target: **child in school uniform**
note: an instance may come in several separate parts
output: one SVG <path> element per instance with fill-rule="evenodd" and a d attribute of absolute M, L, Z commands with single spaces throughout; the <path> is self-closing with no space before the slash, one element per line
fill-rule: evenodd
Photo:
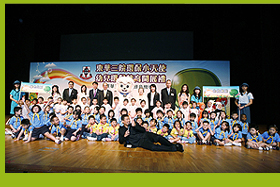
<path fill-rule="evenodd" d="M 121 128 L 123 125 L 121 118 L 122 115 L 128 115 L 128 113 L 127 109 L 123 108 L 123 110 L 122 108 L 120 112 L 120 116 L 118 120 L 119 121 L 117 121 Z"/>
<path fill-rule="evenodd" d="M 136 110 L 138 107 L 136 104 L 136 100 L 137 99 L 133 98 L 131 99 L 131 103 L 128 108 L 129 115 L 132 120 L 134 120 L 134 119 L 136 116 Z M 142 115 L 142 110 L 140 107 L 141 111 L 141 115 Z M 139 116 L 141 117 L 143 116 Z"/>
<path fill-rule="evenodd" d="M 211 145 L 210 139 L 214 134 L 212 130 L 211 129 L 210 125 L 208 121 L 204 121 L 195 131 L 197 132 L 198 139 L 197 143 L 200 145 L 204 144 L 209 145 Z"/>
<path fill-rule="evenodd" d="M 142 118 L 142 109 L 139 107 L 138 106 L 135 110 L 135 117 L 134 118 L 135 121 L 139 118 L 143 119 Z M 133 118 L 131 118 L 132 119 L 133 121 Z"/>
<path fill-rule="evenodd" d="M 66 123 L 67 132 L 65 137 L 65 141 L 67 141 L 71 140 L 72 142 L 75 141 L 79 140 L 80 134 L 79 132 L 82 130 L 82 122 L 81 118 L 80 114 L 81 116 L 81 111 L 77 110 L 76 109 L 73 113 L 73 118 L 67 125 Z"/>
<path fill-rule="evenodd" d="M 23 101 L 21 100 L 22 115 L 22 116 L 24 119 L 28 119 L 29 118 L 28 111 L 25 107 Z M 29 109 L 30 105 L 30 100 L 28 99 L 26 99 L 25 102 Z"/>
<path fill-rule="evenodd" d="M 229 123 L 225 121 L 223 121 L 220 128 L 216 128 L 214 134 L 214 139 L 213 143 L 218 146 L 219 145 L 225 146 L 230 145 L 232 145 L 231 141 L 228 139 L 229 131 Z"/>
<path fill-rule="evenodd" d="M 199 122 L 200 123 L 201 123 L 206 120 L 210 123 L 209 116 L 208 112 L 204 110 L 203 112 L 202 110 L 202 117 Z"/>
<path fill-rule="evenodd" d="M 182 111 L 182 112 L 184 116 L 184 120 L 187 121 L 189 121 L 190 111 L 190 109 L 187 101 L 184 101 L 182 104 L 182 108 L 179 109 Z"/>
<path fill-rule="evenodd" d="M 97 129 L 97 124 L 95 119 L 93 115 L 91 115 L 90 117 L 89 115 L 88 125 L 86 127 L 87 130 L 83 133 L 84 138 L 88 138 L 86 139 L 93 141 L 97 140 L 96 136 L 97 137 L 96 131 Z"/>
<path fill-rule="evenodd" d="M 82 97 L 81 99 L 82 103 L 80 104 L 81 108 L 81 113 L 84 112 L 85 107 L 88 106 L 89 106 L 87 102 L 87 98 L 86 97 Z"/>
<path fill-rule="evenodd" d="M 38 96 L 38 105 L 42 108 L 46 107 L 45 106 L 44 102 L 44 98 L 40 96 L 39 98 Z"/>
<path fill-rule="evenodd" d="M 191 144 L 196 143 L 196 138 L 193 133 L 192 126 L 191 122 L 189 121 L 187 121 L 184 126 L 181 141 L 182 139 L 182 143 L 187 143 Z"/>
<path fill-rule="evenodd" d="M 172 143 L 176 142 L 177 143 L 181 143 L 181 139 L 183 134 L 183 129 L 181 125 L 180 121 L 176 120 L 178 121 L 175 121 L 173 125 L 173 129 L 172 129 L 170 134 L 171 136 L 169 140 Z"/>
<path fill-rule="evenodd" d="M 93 114 L 94 110 L 95 107 L 99 106 L 98 103 L 98 102 L 97 98 L 93 98 L 92 103 L 92 105 L 90 107 L 90 114 Z"/>
<path fill-rule="evenodd" d="M 190 120 L 192 127 L 193 133 L 196 138 L 197 141 L 198 139 L 197 132 L 195 131 L 198 127 L 198 125 L 196 121 L 195 122 L 196 116 L 196 114 L 194 113 L 190 113 Z"/>
<path fill-rule="evenodd" d="M 22 111 L 21 107 L 15 107 L 13 112 L 14 114 L 14 115 L 9 121 L 10 130 L 9 128 L 5 128 L 5 132 L 7 132 L 7 134 L 11 134 L 12 139 L 13 138 L 16 138 L 19 134 L 21 130 L 21 122 L 23 118 L 21 115 Z"/>
<path fill-rule="evenodd" d="M 149 132 L 149 123 L 147 121 L 143 121 L 142 125 L 143 129 L 144 127 L 146 131 Z"/>
<path fill-rule="evenodd" d="M 163 113 L 164 112 L 166 115 L 167 111 L 171 110 L 174 114 L 174 110 L 170 107 L 172 106 L 171 102 L 167 102 L 164 107 Z"/>
<path fill-rule="evenodd" d="M 172 110 L 168 110 L 167 112 L 167 116 L 165 117 L 163 122 L 164 124 L 168 124 L 170 129 L 171 130 L 175 121 L 176 121 L 173 116 L 173 111 Z"/>
<path fill-rule="evenodd" d="M 235 123 L 232 128 L 232 132 L 230 133 L 228 137 L 229 137 L 229 139 L 232 144 L 233 145 L 237 146 L 241 146 L 242 138 L 242 128 L 240 124 L 239 123 Z"/>
<path fill-rule="evenodd" d="M 100 114 L 99 113 L 100 107 L 98 106 L 94 108 L 94 110 L 93 115 L 97 124 L 100 122 Z"/>
<path fill-rule="evenodd" d="M 111 109 L 108 111 L 108 115 L 107 122 L 111 128 L 111 120 L 115 118 L 115 114 L 113 109 Z"/>
<path fill-rule="evenodd" d="M 105 141 L 105 137 L 106 138 L 108 137 L 109 125 L 107 122 L 107 119 L 105 115 L 103 114 L 101 115 L 100 116 L 100 123 L 98 124 L 96 132 L 97 136 L 96 139 L 97 137 L 97 141 Z"/>
<path fill-rule="evenodd" d="M 156 114 L 157 116 L 156 120 L 157 124 L 157 128 L 159 129 L 163 129 L 162 128 L 164 124 L 164 115 L 162 110 L 158 110 Z"/>
<path fill-rule="evenodd" d="M 161 101 L 156 101 L 156 107 L 153 107 L 155 108 L 151 111 L 153 115 L 152 116 L 155 120 L 157 117 L 157 111 L 160 110 L 163 112 L 164 112 L 163 108 L 161 106 L 162 102 L 161 104 Z"/>
<path fill-rule="evenodd" d="M 279 146 L 277 146 L 277 141 L 279 138 L 278 129 L 276 125 L 271 125 L 273 126 L 270 126 L 268 131 L 266 131 L 262 134 L 263 142 L 267 144 L 268 145 L 270 149 L 274 149 L 279 150 Z"/>
<path fill-rule="evenodd" d="M 83 133 L 85 130 L 85 128 L 88 123 L 88 119 L 90 115 L 90 107 L 88 106 L 87 105 L 84 109 L 83 113 L 81 115 L 82 124 L 82 128 L 80 134 L 83 135 Z"/>
<path fill-rule="evenodd" d="M 74 110 L 76 110 L 76 106 L 78 106 L 76 105 L 81 106 L 79 105 L 78 104 L 77 98 L 74 98 L 70 101 L 72 101 L 72 104 L 69 106 L 72 106 Z"/>
<path fill-rule="evenodd" d="M 245 145 L 247 141 L 247 137 L 249 129 L 249 125 L 247 121 L 247 117 L 246 114 L 241 114 L 241 120 L 240 124 L 242 128 L 242 141 L 245 142 Z"/>
<path fill-rule="evenodd" d="M 233 125 L 238 124 L 240 124 L 240 121 L 238 119 L 238 113 L 234 111 L 234 113 L 233 111 L 231 117 L 233 117 L 229 120 L 230 124 L 229 122 L 230 126 L 230 130 L 232 130 L 233 126 Z"/>
<path fill-rule="evenodd" d="M 249 129 L 249 131 L 247 135 L 247 141 L 246 145 L 248 149 L 255 149 L 264 150 L 268 150 L 270 149 L 268 145 L 265 143 L 261 141 L 263 141 L 263 137 L 262 136 L 258 131 L 258 127 L 256 126 L 250 126 Z"/>
<path fill-rule="evenodd" d="M 150 122 L 149 128 L 149 132 L 157 133 L 157 129 L 156 125 L 157 123 L 155 119 L 152 119 Z M 160 129 L 161 129 L 161 128 L 160 127 Z"/>
<path fill-rule="evenodd" d="M 105 109 L 105 115 L 108 116 L 108 111 L 112 109 L 110 105 L 108 103 L 108 99 L 105 97 L 103 100 L 103 104 L 102 105 Z"/>
<path fill-rule="evenodd" d="M 152 119 L 150 110 L 148 109 L 147 108 L 144 112 L 145 116 L 141 119 L 144 121 L 148 122 L 149 125 L 151 119 Z"/>
<path fill-rule="evenodd" d="M 193 101 L 190 108 L 190 113 L 195 113 L 196 114 L 196 118 L 195 121 L 198 122 L 198 118 L 200 114 L 200 112 L 198 108 L 197 107 L 197 103 Z"/>
<path fill-rule="evenodd" d="M 74 108 L 70 105 L 69 107 L 68 105 L 66 116 L 64 117 L 64 121 L 65 123 L 69 123 L 73 118 L 73 114 Z"/>
<path fill-rule="evenodd" d="M 169 134 L 168 135 L 169 125 L 168 124 L 164 124 L 161 130 L 160 128 L 157 132 L 157 134 L 161 135 L 162 136 L 168 140 L 169 140 L 169 136 L 168 138 Z"/>
<path fill-rule="evenodd" d="M 99 115 L 102 116 L 100 115 L 105 115 L 107 121 L 108 118 L 105 112 L 106 112 L 106 108 L 103 106 L 101 106 L 99 110 Z M 100 119 L 101 121 L 101 116 Z"/>
<path fill-rule="evenodd" d="M 51 117 L 50 121 L 52 125 L 51 128 L 50 132 L 52 132 L 50 133 L 56 137 L 56 139 L 60 139 L 62 141 L 64 140 L 64 136 L 66 132 L 66 127 L 62 124 L 64 123 L 60 122 L 58 117 L 54 115 L 54 116 Z"/>
<path fill-rule="evenodd" d="M 184 117 L 182 111 L 178 110 L 176 113 L 176 115 L 175 122 L 176 120 L 179 121 L 182 127 L 186 124 L 185 123 Z"/>
<path fill-rule="evenodd" d="M 140 101 L 140 109 L 141 107 L 142 111 L 144 111 L 149 108 L 148 107 L 146 104 L 146 99 L 145 101 L 144 99 Z M 144 116 L 143 114 L 142 118 Z M 153 117 L 152 114 L 151 116 Z"/>
<path fill-rule="evenodd" d="M 111 122 L 111 126 L 109 128 L 108 134 L 109 132 L 108 138 L 105 138 L 104 141 L 118 141 L 119 136 L 118 132 L 119 128 L 119 124 L 118 126 L 117 121 L 115 118 L 112 118 L 110 124 Z"/>
<path fill-rule="evenodd" d="M 119 97 L 115 96 L 117 97 L 114 97 L 114 104 L 113 102 L 112 109 L 113 109 L 115 113 L 115 117 L 117 120 L 120 116 L 121 105 L 119 103 Z"/>
<path fill-rule="evenodd" d="M 31 131 L 32 131 L 34 127 L 32 126 L 31 125 L 29 119 L 22 119 L 21 124 L 22 127 L 20 132 L 17 137 L 14 141 L 19 141 L 24 135 L 23 141 L 29 140 L 28 139 L 29 135 Z"/>
<path fill-rule="evenodd" d="M 46 125 L 42 123 L 43 119 L 44 111 L 44 107 L 42 111 L 41 108 L 41 107 L 37 105 L 34 105 L 31 110 L 28 107 L 24 101 L 25 106 L 29 113 L 29 116 L 31 124 L 34 128 L 31 129 L 28 139 L 25 143 L 27 143 L 31 141 L 33 141 L 39 138 L 40 133 L 41 134 L 58 144 L 62 143 L 61 142 L 61 141 L 56 139 L 53 135 L 49 133 L 49 129 L 48 129 L 47 125 Z"/>
<path fill-rule="evenodd" d="M 211 130 L 214 131 L 214 129 L 218 126 L 219 122 L 220 121 L 216 120 L 216 114 L 214 111 L 210 113 L 210 120 L 209 118 L 210 122 Z"/>

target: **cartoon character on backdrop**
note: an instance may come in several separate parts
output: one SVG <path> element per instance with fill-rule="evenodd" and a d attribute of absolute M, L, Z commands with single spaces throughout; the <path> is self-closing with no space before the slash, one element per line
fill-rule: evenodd
<path fill-rule="evenodd" d="M 132 93 L 134 86 L 134 80 L 130 77 L 121 77 L 116 80 L 116 91 L 115 95 L 119 97 L 119 100 L 122 105 L 124 99 L 128 99 L 130 101 L 131 97 L 132 99 L 132 95 L 131 91 Z"/>
<path fill-rule="evenodd" d="M 205 109 L 205 104 L 203 103 L 198 103 L 199 108 L 200 112 L 200 114 L 198 118 L 198 122 L 199 124 L 202 117 L 202 114 Z"/>

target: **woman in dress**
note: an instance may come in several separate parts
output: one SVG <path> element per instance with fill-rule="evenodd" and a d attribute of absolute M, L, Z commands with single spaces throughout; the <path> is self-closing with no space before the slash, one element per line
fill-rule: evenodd
<path fill-rule="evenodd" d="M 89 94 L 87 90 L 87 86 L 86 85 L 82 85 L 81 87 L 81 91 L 82 92 L 78 93 L 78 104 L 81 105 L 82 103 L 81 99 L 84 97 L 87 99 L 87 102 L 89 98 Z"/>
<path fill-rule="evenodd" d="M 10 93 L 11 107 L 10 114 L 12 114 L 13 116 L 14 112 L 14 108 L 18 106 L 19 104 L 20 95 L 19 97 L 20 89 L 20 81 L 16 80 L 15 82 L 14 80 L 13 86 L 14 84 L 14 88 Z M 25 92 L 21 93 L 21 97 L 22 97 L 26 94 L 24 93 Z"/>
<path fill-rule="evenodd" d="M 181 90 L 178 94 L 178 103 L 180 108 L 182 108 L 182 104 L 185 100 L 186 101 L 189 103 L 190 99 L 189 88 L 187 84 L 183 84 L 181 88 Z"/>
<path fill-rule="evenodd" d="M 52 95 L 54 103 L 57 103 L 57 99 L 62 96 L 60 95 L 62 94 L 60 94 L 58 85 L 53 85 L 52 88 Z"/>
<path fill-rule="evenodd" d="M 254 104 L 253 103 L 253 100 L 254 98 L 251 92 L 248 91 L 249 85 L 247 83 L 243 83 L 240 87 L 240 95 L 235 101 L 236 106 L 237 106 L 240 111 L 240 115 L 239 116 L 242 114 L 245 114 L 247 117 L 247 122 L 250 123 L 251 123 L 250 110 L 250 105 Z"/>

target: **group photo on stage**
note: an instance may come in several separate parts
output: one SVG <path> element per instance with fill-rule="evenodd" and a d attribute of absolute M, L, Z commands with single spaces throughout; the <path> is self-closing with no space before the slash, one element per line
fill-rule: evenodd
<path fill-rule="evenodd" d="M 127 147 L 141 147 L 153 151 L 184 151 L 182 144 L 188 144 L 226 146 L 245 146 L 245 148 L 266 150 L 275 149 L 279 150 L 279 137 L 277 126 L 272 126 L 261 134 L 256 125 L 251 125 L 251 118 L 250 107 L 253 103 L 254 98 L 246 82 L 237 87 L 211 86 L 202 87 L 193 85 L 193 81 L 203 85 L 204 80 L 197 81 L 189 80 L 193 87 L 192 91 L 188 84 L 187 72 L 183 78 L 176 75 L 170 80 L 168 72 L 172 72 L 169 67 L 170 62 L 157 64 L 135 63 L 118 64 L 119 75 L 107 73 L 113 70 L 113 65 L 95 63 L 96 67 L 95 72 L 90 70 L 90 66 L 83 66 L 83 71 L 79 78 L 75 77 L 61 80 L 62 84 L 67 81 L 68 88 L 55 84 L 47 84 L 57 80 L 58 69 L 48 69 L 47 80 L 44 74 L 32 76 L 40 79 L 33 79 L 35 83 L 22 83 L 16 79 L 14 83 L 14 88 L 10 93 L 12 117 L 5 123 L 11 127 L 6 129 L 6 134 L 10 134 L 14 141 L 30 142 L 40 138 L 45 138 L 59 144 L 65 141 L 77 141 L 83 139 L 90 141 L 117 141 Z M 230 108 L 226 107 L 229 96 L 235 97 L 234 103 L 236 107 L 234 111 L 226 111 Z M 97 81 L 91 82 L 86 80 L 89 75 Z M 45 67 L 61 65 L 57 63 L 49 63 Z M 148 74 L 147 71 L 165 74 Z M 126 76 L 121 73 L 126 72 L 132 73 Z M 136 69 L 137 65 L 143 69 Z M 44 79 L 46 84 L 40 83 Z M 172 83 L 176 84 L 177 91 Z M 144 70 L 146 73 L 139 75 Z M 105 71 L 105 74 L 97 74 Z M 31 65 L 31 75 L 33 69 Z M 29 98 L 24 96 L 29 94 Z M 75 83 L 84 85 L 75 85 Z"/>

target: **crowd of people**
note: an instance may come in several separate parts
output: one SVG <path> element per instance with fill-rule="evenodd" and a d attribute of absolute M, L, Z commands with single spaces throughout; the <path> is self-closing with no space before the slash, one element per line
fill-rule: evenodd
<path fill-rule="evenodd" d="M 91 141 L 117 141 L 127 147 L 140 147 L 155 151 L 184 151 L 182 144 L 200 144 L 223 146 L 242 146 L 242 142 L 247 148 L 267 150 L 274 149 L 279 150 L 279 144 L 280 140 L 277 127 L 274 125 L 262 134 L 259 131 L 257 126 L 251 125 L 250 105 L 253 103 L 253 95 L 248 91 L 249 85 L 244 82 L 240 87 L 240 97 L 236 100 L 237 112 L 232 112 L 230 119 L 227 115 L 221 103 L 216 102 L 215 108 L 213 107 L 214 101 L 209 99 L 205 105 L 202 101 L 201 90 L 199 87 L 195 87 L 191 96 L 187 84 L 183 84 L 179 93 L 176 93 L 176 89 L 172 88 L 171 81 L 167 79 L 165 88 L 158 92 L 155 84 L 150 84 L 150 92 L 146 95 L 143 88 L 138 89 L 139 95 L 130 99 L 125 99 L 121 102 L 117 96 L 113 97 L 113 93 L 109 90 L 107 82 L 102 84 L 103 90 L 99 90 L 97 81 L 92 83 L 93 88 L 88 91 L 87 85 L 82 85 L 79 93 L 74 87 L 74 81 L 69 81 L 68 86 L 61 95 L 58 85 L 53 85 L 51 95 L 47 98 L 40 97 L 31 101 L 25 97 L 24 92 L 19 95 L 20 81 L 14 81 L 14 89 L 10 92 L 11 106 L 11 114 L 13 115 L 5 124 L 11 127 L 5 129 L 6 134 L 10 134 L 15 141 L 23 140 L 26 143 L 37 139 L 46 137 L 58 144 L 64 141 L 77 141 L 82 138 Z"/>

